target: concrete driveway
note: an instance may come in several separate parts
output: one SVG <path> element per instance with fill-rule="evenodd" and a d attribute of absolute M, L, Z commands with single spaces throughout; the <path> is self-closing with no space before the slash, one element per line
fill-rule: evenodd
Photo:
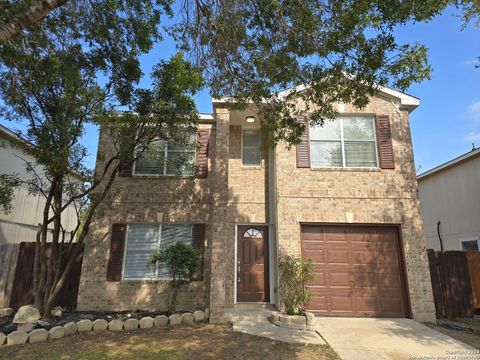
<path fill-rule="evenodd" d="M 448 355 L 449 351 L 467 350 L 461 356 L 459 353 L 437 359 L 444 359 L 469 360 L 480 359 L 480 352 L 472 352 L 473 348 L 410 319 L 335 318 L 327 318 L 317 317 L 315 321 L 317 330 L 326 341 L 339 355 L 344 360 L 362 360 L 393 359 L 398 360 L 431 359 L 427 356 Z"/>

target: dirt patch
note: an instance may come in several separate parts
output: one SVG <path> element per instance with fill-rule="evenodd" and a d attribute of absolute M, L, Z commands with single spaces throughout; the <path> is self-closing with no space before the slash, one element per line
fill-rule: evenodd
<path fill-rule="evenodd" d="M 430 327 L 440 332 L 475 348 L 480 350 L 480 321 L 479 317 L 474 319 L 467 319 L 445 320 L 444 319 L 438 320 L 436 324 L 426 324 Z"/>
<path fill-rule="evenodd" d="M 340 359 L 328 345 L 317 346 L 311 345 L 289 344 L 240 333 L 234 333 L 230 326 L 199 324 L 189 327 L 184 326 L 163 328 L 141 329 L 130 332 L 119 332 L 83 333 L 70 336 L 59 340 L 36 344 L 29 344 L 12 347 L 4 347 L 0 349 L 0 359 L 50 360 L 79 359 L 87 360 L 118 359 L 130 359 L 134 360 L 143 359 L 190 359 L 254 359 L 271 360 L 275 359 L 324 360 Z"/>

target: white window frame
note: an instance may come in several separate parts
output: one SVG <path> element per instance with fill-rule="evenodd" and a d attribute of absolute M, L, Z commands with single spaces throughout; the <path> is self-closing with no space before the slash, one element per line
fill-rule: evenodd
<path fill-rule="evenodd" d="M 172 278 L 162 277 L 158 277 L 158 269 L 159 271 L 158 261 L 155 265 L 155 278 L 143 277 L 145 278 L 125 278 L 125 267 L 126 261 L 125 261 L 127 253 L 128 236 L 129 230 L 130 225 L 141 224 L 148 224 L 152 225 L 154 224 L 158 224 L 158 232 L 159 236 L 158 243 L 158 249 L 154 251 L 160 250 L 160 246 L 162 237 L 162 224 L 169 225 L 190 225 L 190 239 L 192 244 L 193 238 L 192 240 L 193 232 L 193 224 L 189 223 L 148 223 L 136 222 L 127 224 L 125 238 L 125 243 L 123 256 L 122 273 L 121 277 L 122 281 L 153 281 L 172 280 Z"/>
<path fill-rule="evenodd" d="M 168 157 L 168 153 L 193 153 L 193 159 L 195 163 L 197 153 L 197 149 L 192 151 L 193 150 L 168 150 L 168 141 L 165 141 L 163 152 L 164 160 L 162 173 L 157 174 L 137 173 L 136 168 L 137 160 L 133 164 L 133 168 L 132 172 L 133 176 L 152 177 L 194 177 L 196 174 L 167 174 Z"/>
<path fill-rule="evenodd" d="M 257 128 L 254 128 L 242 127 L 241 134 L 241 163 L 242 167 L 251 168 L 261 168 L 262 166 L 262 148 L 261 150 L 262 142 L 262 138 L 261 129 Z M 259 134 L 259 149 L 260 159 L 259 164 L 253 165 L 244 164 L 243 154 L 244 146 L 244 142 L 243 138 L 246 131 L 257 131 Z"/>
<path fill-rule="evenodd" d="M 477 242 L 477 246 L 480 252 L 480 237 L 471 237 L 473 238 L 468 238 L 459 240 L 460 250 L 463 251 L 468 251 L 463 249 L 463 243 L 466 242 L 470 242 L 475 241 Z"/>
<path fill-rule="evenodd" d="M 360 114 L 362 115 L 349 114 L 351 115 L 342 115 L 334 120 L 340 122 L 340 140 L 341 146 L 342 166 L 311 166 L 311 168 L 316 169 L 379 169 L 379 165 L 378 142 L 375 115 Z M 343 122 L 343 118 L 353 118 L 356 117 L 360 117 L 372 119 L 373 125 L 374 144 L 376 164 L 375 166 L 367 167 L 362 167 L 346 166 L 345 151 L 345 144 Z M 312 142 L 338 142 L 338 140 L 312 140 L 310 130 L 309 135 L 309 146 L 310 158 L 312 153 L 311 148 Z M 373 140 L 350 140 L 346 142 L 360 142 L 371 143 Z"/>

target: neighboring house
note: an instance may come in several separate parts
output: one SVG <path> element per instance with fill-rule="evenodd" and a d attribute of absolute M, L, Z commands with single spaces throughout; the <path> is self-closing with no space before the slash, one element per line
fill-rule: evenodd
<path fill-rule="evenodd" d="M 179 293 L 179 308 L 187 309 L 209 307 L 213 322 L 222 319 L 224 310 L 240 303 L 280 305 L 279 282 L 279 257 L 288 254 L 314 260 L 316 279 L 310 287 L 313 295 L 309 309 L 319 315 L 399 317 L 413 317 L 419 320 L 434 320 L 435 313 L 420 211 L 409 123 L 409 113 L 419 105 L 419 99 L 388 88 L 383 88 L 363 110 L 347 104 L 338 104 L 339 118 L 320 127 L 307 129 L 300 144 L 289 150 L 283 142 L 267 150 L 261 145 L 267 135 L 260 132 L 260 119 L 255 106 L 245 111 L 230 110 L 224 99 L 213 100 L 214 114 L 201 116 L 198 132 L 199 149 L 190 155 L 198 167 L 196 176 L 167 165 L 161 159 L 177 156 L 178 146 L 160 145 L 163 156 L 156 162 L 150 158 L 138 161 L 132 169 L 125 168 L 91 226 L 90 241 L 85 250 L 78 302 L 78 309 L 124 310 L 129 309 L 165 309 L 168 293 L 168 271 L 160 265 L 153 267 L 146 266 L 153 251 L 176 241 L 185 241 L 202 249 L 204 256 L 203 278 L 183 286 Z M 111 141 L 108 133 L 102 128 L 98 152 L 106 152 Z M 99 159 L 96 170 L 105 166 Z"/>
<path fill-rule="evenodd" d="M 0 245 L 9 243 L 34 242 L 36 237 L 38 223 L 42 222 L 43 213 L 45 201 L 43 196 L 30 194 L 27 185 L 20 185 L 14 192 L 14 197 L 12 205 L 12 211 L 6 214 L 0 210 Z M 30 155 L 25 152 L 25 148 L 31 145 L 27 142 L 20 138 L 14 133 L 0 124 L 0 174 L 18 175 L 20 179 L 27 181 L 31 179 L 33 175 L 27 172 L 26 165 L 28 163 L 33 164 L 36 172 L 42 177 L 43 172 L 41 166 L 35 164 L 35 159 Z M 62 216 L 62 226 L 67 232 L 73 230 L 77 223 L 77 217 L 75 209 L 71 206 L 65 210 Z M 74 174 L 74 179 L 78 179 L 79 182 L 83 181 L 80 176 Z"/>
<path fill-rule="evenodd" d="M 439 250 L 443 244 L 443 250 L 480 250 L 480 149 L 474 149 L 469 152 L 421 174 L 417 178 L 419 186 L 420 203 L 424 221 L 424 231 L 428 248 Z"/>

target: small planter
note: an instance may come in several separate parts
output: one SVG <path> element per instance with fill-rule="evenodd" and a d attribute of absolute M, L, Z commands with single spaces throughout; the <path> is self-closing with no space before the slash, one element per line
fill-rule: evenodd
<path fill-rule="evenodd" d="M 270 320 L 274 325 L 285 328 L 309 331 L 316 331 L 313 323 L 314 316 L 312 313 L 306 312 L 302 315 L 289 315 L 279 312 L 275 312 L 271 315 Z"/>

